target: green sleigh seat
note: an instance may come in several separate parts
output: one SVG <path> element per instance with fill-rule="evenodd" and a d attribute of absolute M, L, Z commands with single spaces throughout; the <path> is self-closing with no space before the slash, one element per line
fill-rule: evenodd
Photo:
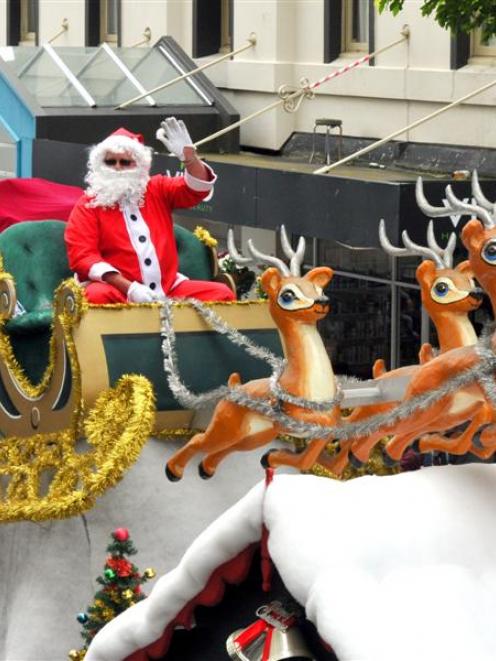
<path fill-rule="evenodd" d="M 64 241 L 65 222 L 56 220 L 25 221 L 12 226 L 0 234 L 0 255 L 2 262 L 2 270 L 14 278 L 17 299 L 26 311 L 8 320 L 5 327 L 10 337 L 15 356 L 32 383 L 39 383 L 48 364 L 49 342 L 53 317 L 53 294 L 60 283 L 72 275 L 68 264 Z M 176 224 L 174 230 L 178 251 L 180 272 L 192 279 L 211 280 L 221 280 L 230 286 L 231 282 L 219 273 L 215 250 L 206 246 L 190 231 Z"/>

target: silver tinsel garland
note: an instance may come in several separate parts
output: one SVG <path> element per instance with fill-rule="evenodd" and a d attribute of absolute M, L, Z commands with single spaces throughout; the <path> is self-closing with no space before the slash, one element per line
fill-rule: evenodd
<path fill-rule="evenodd" d="M 341 387 L 337 387 L 336 396 L 330 400 L 314 401 L 292 395 L 281 388 L 278 382 L 286 366 L 286 361 L 276 356 L 269 350 L 256 344 L 245 335 L 227 325 L 215 312 L 196 299 L 183 299 L 183 301 L 189 303 L 205 320 L 215 331 L 225 336 L 237 346 L 244 347 L 249 354 L 269 364 L 273 370 L 269 380 L 270 393 L 276 400 L 290 403 L 308 409 L 319 411 L 328 411 L 338 404 L 342 398 Z M 164 366 L 172 393 L 185 408 L 199 409 L 228 396 L 235 388 L 224 386 L 199 395 L 193 393 L 181 382 L 177 365 L 177 357 L 175 341 L 175 332 L 173 328 L 173 308 L 169 298 L 163 304 L 160 315 L 161 321 L 162 350 L 164 358 Z"/>
<path fill-rule="evenodd" d="M 391 410 L 357 423 L 344 423 L 334 426 L 325 426 L 296 420 L 281 410 L 280 401 L 286 401 L 316 411 L 329 411 L 342 400 L 342 392 L 339 386 L 335 398 L 324 402 L 314 402 L 293 396 L 281 389 L 278 382 L 286 363 L 266 349 L 259 347 L 242 334 L 228 326 L 211 310 L 195 299 L 186 299 L 205 319 L 212 327 L 238 345 L 246 347 L 248 353 L 269 363 L 273 370 L 270 380 L 271 393 L 278 399 L 275 405 L 258 398 L 249 397 L 239 386 L 224 386 L 200 395 L 195 395 L 181 382 L 178 370 L 172 316 L 172 303 L 166 300 L 161 311 L 161 330 L 164 367 L 171 392 L 185 408 L 198 409 L 223 398 L 255 411 L 274 421 L 287 433 L 310 439 L 348 440 L 368 436 L 380 430 L 383 434 L 394 433 L 394 427 L 397 423 L 434 404 L 444 397 L 454 394 L 462 388 L 478 382 L 492 406 L 496 407 L 496 387 L 493 375 L 496 370 L 496 356 L 491 345 L 493 326 L 486 328 L 474 349 L 481 361 L 444 382 L 440 387 L 407 400 Z"/>

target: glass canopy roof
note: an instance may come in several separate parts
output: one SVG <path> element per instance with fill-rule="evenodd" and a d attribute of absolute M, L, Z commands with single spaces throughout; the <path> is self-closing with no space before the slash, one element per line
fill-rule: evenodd
<path fill-rule="evenodd" d="M 0 47 L 0 57 L 24 85 L 41 107 L 114 107 L 176 78 L 185 72 L 181 65 L 164 44 L 160 42 L 151 48 L 112 48 L 106 44 L 95 47 L 65 47 L 55 48 L 48 44 L 38 47 Z M 194 79 L 185 78 L 162 90 L 152 93 L 137 101 L 132 105 L 150 107 L 182 105 L 207 106 L 212 105 L 213 99 Z"/>

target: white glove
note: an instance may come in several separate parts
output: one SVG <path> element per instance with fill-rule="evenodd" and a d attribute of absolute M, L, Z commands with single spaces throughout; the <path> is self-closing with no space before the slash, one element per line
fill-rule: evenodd
<path fill-rule="evenodd" d="M 147 303 L 154 302 L 157 298 L 154 292 L 147 286 L 143 284 L 136 281 L 133 281 L 130 286 L 127 293 L 127 301 L 134 303 Z"/>
<path fill-rule="evenodd" d="M 156 139 L 163 143 L 168 151 L 182 161 L 186 160 L 183 152 L 184 147 L 190 147 L 194 148 L 192 140 L 182 119 L 178 121 L 175 117 L 169 117 L 162 121 L 160 127 L 156 133 Z"/>

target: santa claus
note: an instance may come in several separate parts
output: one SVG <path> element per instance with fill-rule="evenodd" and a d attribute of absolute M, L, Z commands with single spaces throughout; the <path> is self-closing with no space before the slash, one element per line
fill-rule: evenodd
<path fill-rule="evenodd" d="M 183 122 L 171 117 L 163 121 L 156 135 L 167 149 L 184 163 L 184 177 L 150 176 L 152 149 L 144 145 L 143 137 L 121 128 L 91 149 L 89 156 L 86 192 L 76 204 L 68 220 L 65 236 L 70 267 L 84 287 L 87 299 L 93 303 L 150 302 L 170 297 L 193 297 L 202 300 L 234 300 L 234 294 L 228 287 L 220 283 L 190 280 L 178 272 L 178 258 L 173 229 L 172 212 L 175 208 L 193 207 L 212 193 L 216 177 L 212 169 L 198 158 L 190 136 Z"/>

